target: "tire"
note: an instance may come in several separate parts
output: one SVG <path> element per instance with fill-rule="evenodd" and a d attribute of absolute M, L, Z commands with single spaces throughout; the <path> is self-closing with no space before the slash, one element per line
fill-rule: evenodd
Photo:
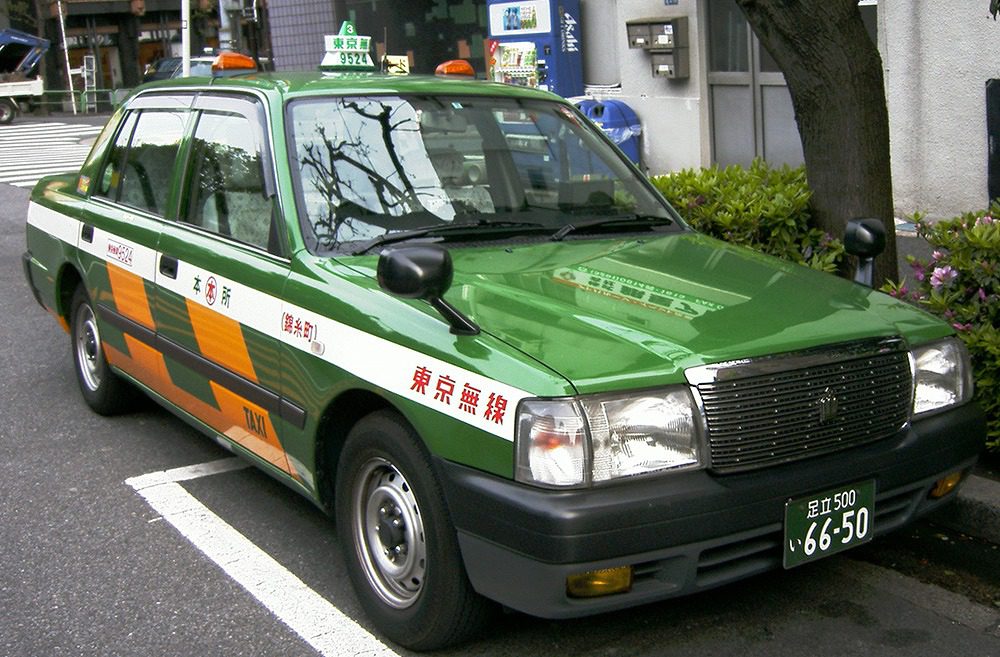
<path fill-rule="evenodd" d="M 16 114 L 16 107 L 13 101 L 7 98 L 0 98 L 0 125 L 10 124 L 13 120 Z"/>
<path fill-rule="evenodd" d="M 71 342 L 76 378 L 83 397 L 89 407 L 100 415 L 114 415 L 123 413 L 134 409 L 139 396 L 137 389 L 114 372 L 107 363 L 93 306 L 84 287 L 80 284 L 74 292 L 71 305 Z"/>
<path fill-rule="evenodd" d="M 397 413 L 380 410 L 362 419 L 350 432 L 338 463 L 335 508 L 339 539 L 352 585 L 367 615 L 385 636 L 411 650 L 432 650 L 462 642 L 477 632 L 490 617 L 494 605 L 474 592 L 463 569 L 455 532 L 448 516 L 442 492 L 415 432 Z"/>

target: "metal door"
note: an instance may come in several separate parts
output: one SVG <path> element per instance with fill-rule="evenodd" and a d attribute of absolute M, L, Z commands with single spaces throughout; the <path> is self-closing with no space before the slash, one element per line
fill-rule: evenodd
<path fill-rule="evenodd" d="M 708 4 L 709 46 L 709 79 L 711 104 L 713 161 L 723 166 L 733 164 L 748 165 L 756 157 L 762 157 L 773 165 L 789 164 L 796 167 L 804 162 L 790 95 L 783 76 L 775 62 L 760 44 L 734 0 L 710 0 Z"/>

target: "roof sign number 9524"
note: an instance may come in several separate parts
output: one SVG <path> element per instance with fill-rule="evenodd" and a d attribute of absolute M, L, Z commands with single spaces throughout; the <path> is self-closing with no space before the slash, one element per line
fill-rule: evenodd
<path fill-rule="evenodd" d="M 790 568 L 835 553 L 870 540 L 873 535 L 872 520 L 873 516 L 875 488 L 874 481 L 867 481 L 801 498 L 790 500 L 785 506 L 784 568 Z"/>
<path fill-rule="evenodd" d="M 352 52 L 346 51 L 339 52 L 340 64 L 346 66 L 368 66 L 367 53 Z"/>

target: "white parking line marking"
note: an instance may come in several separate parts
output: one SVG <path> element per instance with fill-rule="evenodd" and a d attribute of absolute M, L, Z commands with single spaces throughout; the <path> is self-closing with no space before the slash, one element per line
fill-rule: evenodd
<path fill-rule="evenodd" d="M 157 512 L 189 541 L 320 654 L 331 657 L 350 655 L 362 657 L 399 657 L 396 653 L 306 585 L 298 578 L 187 492 L 178 482 L 245 468 L 249 464 L 237 458 L 229 458 L 183 468 L 150 473 L 128 479 L 125 483 L 134 489 Z"/>

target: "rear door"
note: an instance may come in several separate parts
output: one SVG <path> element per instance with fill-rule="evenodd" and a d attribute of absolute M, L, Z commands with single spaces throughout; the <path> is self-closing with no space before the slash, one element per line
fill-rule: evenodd
<path fill-rule="evenodd" d="M 190 112 L 187 106 L 192 98 L 173 96 L 140 98 L 132 102 L 121 123 L 97 180 L 91 183 L 91 195 L 81 208 L 80 247 L 81 266 L 88 290 L 94 301 L 108 362 L 155 390 L 160 388 L 163 378 L 162 360 L 156 348 L 154 315 L 156 250 L 165 216 L 172 214 L 176 199 L 171 184 Z"/>
<path fill-rule="evenodd" d="M 194 103 L 195 121 L 185 158 L 186 166 L 175 220 L 165 225 L 160 239 L 156 276 L 158 300 L 154 310 L 159 343 L 164 352 L 171 385 L 164 393 L 173 403 L 279 471 L 297 477 L 286 458 L 284 440 L 301 426 L 301 416 L 283 405 L 280 398 L 280 367 L 277 335 L 280 327 L 281 293 L 290 268 L 276 226 L 279 216 L 263 103 L 251 95 L 201 94 Z"/>

